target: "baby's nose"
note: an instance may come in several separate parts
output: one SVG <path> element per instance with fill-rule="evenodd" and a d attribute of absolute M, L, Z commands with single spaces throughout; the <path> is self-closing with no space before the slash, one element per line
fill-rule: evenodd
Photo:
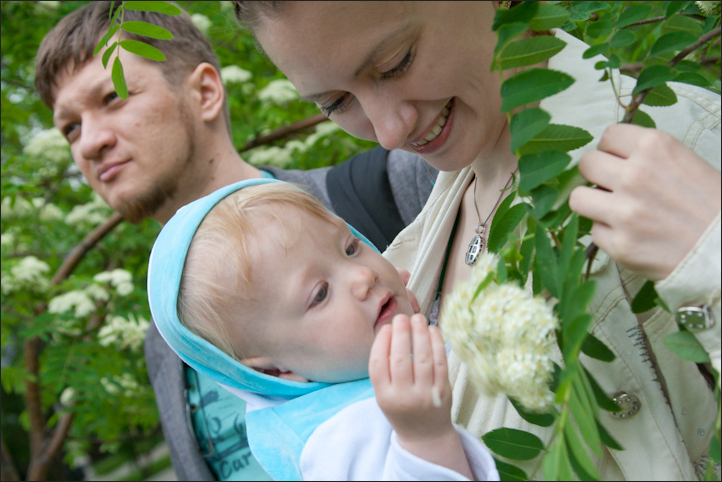
<path fill-rule="evenodd" d="M 360 300 L 364 300 L 367 298 L 370 291 L 374 286 L 378 278 L 378 274 L 371 268 L 364 266 L 360 266 L 355 269 L 352 281 L 352 292 L 354 296 Z"/>

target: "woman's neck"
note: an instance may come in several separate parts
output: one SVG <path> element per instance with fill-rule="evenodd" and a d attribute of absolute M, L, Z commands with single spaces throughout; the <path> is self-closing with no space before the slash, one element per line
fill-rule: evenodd
<path fill-rule="evenodd" d="M 511 138 L 508 123 L 504 122 L 497 137 L 496 142 L 481 152 L 471 166 L 478 179 L 478 186 L 479 192 L 497 191 L 505 185 L 509 178 L 510 174 L 516 170 L 518 166 L 518 158 L 510 151 L 510 140 Z"/>

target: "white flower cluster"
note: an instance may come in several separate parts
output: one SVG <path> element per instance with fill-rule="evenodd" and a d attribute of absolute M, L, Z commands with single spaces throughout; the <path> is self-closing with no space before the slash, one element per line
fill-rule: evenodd
<path fill-rule="evenodd" d="M 74 290 L 55 297 L 51 299 L 48 305 L 48 309 L 49 313 L 58 314 L 63 313 L 70 310 L 74 310 L 74 316 L 77 318 L 82 318 L 94 312 L 96 308 L 95 304 L 90 295 L 83 290 Z"/>
<path fill-rule="evenodd" d="M 12 219 L 35 215 L 42 221 L 52 221 L 62 219 L 64 215 L 60 209 L 52 203 L 48 203 L 42 198 L 35 198 L 30 201 L 18 196 L 16 197 L 14 205 L 11 206 L 11 198 L 7 196 L 2 199 L 2 214 L 1 212 L 2 219 Z"/>
<path fill-rule="evenodd" d="M 250 81 L 252 78 L 252 73 L 235 65 L 231 65 L 222 68 L 220 72 L 222 80 L 224 84 L 233 83 L 244 83 Z"/>
<path fill-rule="evenodd" d="M 73 207 L 70 213 L 66 216 L 65 220 L 66 224 L 73 226 L 84 231 L 101 223 L 113 212 L 97 193 L 93 192 L 93 198 L 91 202 Z"/>
<path fill-rule="evenodd" d="M 492 282 L 472 301 L 478 286 L 489 274 L 494 272 L 498 262 L 497 256 L 486 254 L 479 257 L 469 280 L 456 287 L 453 293 L 445 299 L 440 319 L 444 336 L 457 354 L 468 366 L 471 379 L 487 395 L 494 396 L 500 392 L 517 399 L 528 410 L 543 411 L 553 403 L 554 395 L 547 387 L 554 367 L 551 357 L 555 342 L 552 335 L 559 323 L 552 310 L 542 299 L 534 298 L 532 294 L 515 284 L 498 285 Z"/>
<path fill-rule="evenodd" d="M 66 387 L 61 394 L 59 398 L 60 403 L 64 406 L 69 406 L 73 400 L 75 396 L 75 390 L 71 387 Z"/>
<path fill-rule="evenodd" d="M 3 248 L 11 248 L 13 245 L 15 241 L 15 236 L 13 233 L 9 232 L 5 232 L 0 235 L 0 246 Z"/>
<path fill-rule="evenodd" d="M 48 264 L 33 256 L 27 256 L 10 269 L 10 273 L 3 273 L 1 281 L 2 287 L 2 293 L 7 294 L 22 289 L 29 289 L 40 293 L 49 287 L 49 281 L 45 275 L 51 270 Z"/>
<path fill-rule="evenodd" d="M 47 130 L 43 130 L 31 139 L 24 148 L 24 153 L 30 157 L 40 160 L 48 160 L 55 163 L 60 163 L 69 160 L 71 156 L 68 142 L 57 128 L 52 128 Z"/>
<path fill-rule="evenodd" d="M 63 219 L 64 215 L 62 211 L 55 205 L 51 203 L 46 202 L 43 198 L 35 198 L 31 200 L 33 206 L 38 209 L 39 215 L 39 219 L 46 222 L 51 221 L 59 220 Z"/>
<path fill-rule="evenodd" d="M 112 316 L 107 318 L 104 325 L 100 330 L 98 334 L 99 342 L 101 346 L 108 346 L 115 343 L 120 349 L 129 349 L 135 351 L 141 347 L 144 341 L 149 322 L 142 317 L 135 318 L 132 314 L 126 318 L 119 316 Z"/>
<path fill-rule="evenodd" d="M 253 149 L 245 158 L 249 163 L 255 166 L 269 165 L 284 168 L 290 164 L 295 154 L 305 152 L 318 141 L 325 138 L 330 134 L 340 129 L 338 125 L 330 121 L 326 121 L 317 125 L 314 133 L 310 135 L 303 141 L 294 139 L 289 141 L 282 147 L 273 146 Z"/>
<path fill-rule="evenodd" d="M 722 2 L 718 1 L 698 1 L 694 3 L 696 3 L 699 8 L 705 16 L 714 16 L 720 14 L 720 7 Z"/>
<path fill-rule="evenodd" d="M 203 34 L 207 36 L 209 29 L 213 24 L 210 19 L 204 15 L 197 13 L 193 13 L 190 17 L 192 21 L 195 25 Z"/>
<path fill-rule="evenodd" d="M 100 381 L 107 393 L 113 396 L 116 396 L 121 393 L 121 389 L 118 386 L 122 387 L 124 396 L 129 397 L 133 397 L 138 392 L 141 387 L 132 375 L 128 373 L 124 373 L 120 376 L 112 376 L 113 383 L 106 377 L 101 378 Z"/>
<path fill-rule="evenodd" d="M 115 270 L 102 272 L 94 276 L 94 280 L 99 283 L 110 283 L 116 290 L 120 296 L 125 296 L 129 294 L 133 291 L 132 275 L 129 271 L 122 269 L 113 269 Z"/>
<path fill-rule="evenodd" d="M 298 99 L 299 97 L 298 93 L 292 83 L 286 79 L 278 79 L 272 81 L 263 89 L 258 94 L 260 100 L 272 103 L 281 106 L 285 105 L 289 102 Z"/>

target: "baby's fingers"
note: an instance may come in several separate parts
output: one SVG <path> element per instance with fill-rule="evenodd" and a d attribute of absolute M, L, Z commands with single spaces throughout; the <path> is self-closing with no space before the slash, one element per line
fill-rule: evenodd
<path fill-rule="evenodd" d="M 411 361 L 411 340 L 409 322 L 409 318 L 404 315 L 396 315 L 392 321 L 393 333 L 393 337 L 391 341 L 391 347 L 389 361 L 390 365 L 391 381 L 396 387 L 412 385 L 413 379 Z"/>
<path fill-rule="evenodd" d="M 413 381 L 416 386 L 424 387 L 428 390 L 434 382 L 433 361 L 433 356 L 429 333 L 428 325 L 425 317 L 421 315 L 414 315 L 411 319 L 413 338 Z"/>
<path fill-rule="evenodd" d="M 391 326 L 386 325 L 381 327 L 372 345 L 369 361 L 369 377 L 375 389 L 378 390 L 386 387 L 390 385 L 391 380 L 389 368 L 389 354 L 391 345 L 392 331 Z"/>
<path fill-rule="evenodd" d="M 431 349 L 433 354 L 434 372 L 434 384 L 438 389 L 441 397 L 443 398 L 446 390 L 446 386 L 449 384 L 448 377 L 448 371 L 446 351 L 443 339 L 439 329 L 437 326 L 429 326 L 429 329 L 431 341 Z"/>

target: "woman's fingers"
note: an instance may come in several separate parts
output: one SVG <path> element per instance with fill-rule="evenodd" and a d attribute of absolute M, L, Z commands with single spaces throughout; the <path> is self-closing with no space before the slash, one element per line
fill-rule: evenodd
<path fill-rule="evenodd" d="M 629 158 L 636 146 L 639 139 L 645 135 L 650 129 L 630 124 L 613 124 L 606 128 L 597 147 L 597 150 L 606 152 L 615 156 L 625 159 Z"/>
<path fill-rule="evenodd" d="M 431 387 L 434 379 L 433 369 L 434 357 L 433 355 L 427 322 L 425 317 L 421 315 L 414 315 L 411 319 L 413 338 L 413 381 L 415 385 L 426 386 Z"/>
<path fill-rule="evenodd" d="M 612 219 L 614 198 L 611 192 L 585 186 L 579 186 L 574 189 L 571 194 L 569 200 L 569 207 L 575 212 L 596 222 L 601 222 L 607 224 L 611 224 Z"/>
<path fill-rule="evenodd" d="M 411 358 L 411 341 L 409 319 L 406 315 L 396 315 L 392 322 L 392 328 L 393 336 L 391 342 L 391 346 L 389 359 L 390 367 L 391 382 L 395 385 L 411 385 L 413 381 Z"/>
<path fill-rule="evenodd" d="M 619 178 L 619 174 L 624 167 L 625 160 L 605 152 L 597 151 L 590 151 L 583 155 L 578 165 L 580 174 L 588 181 L 600 187 L 609 191 L 613 191 Z"/>
<path fill-rule="evenodd" d="M 387 387 L 391 382 L 391 378 L 389 368 L 389 357 L 392 335 L 392 329 L 390 325 L 386 325 L 381 327 L 372 345 L 369 361 L 369 377 L 373 385 L 377 389 Z"/>

